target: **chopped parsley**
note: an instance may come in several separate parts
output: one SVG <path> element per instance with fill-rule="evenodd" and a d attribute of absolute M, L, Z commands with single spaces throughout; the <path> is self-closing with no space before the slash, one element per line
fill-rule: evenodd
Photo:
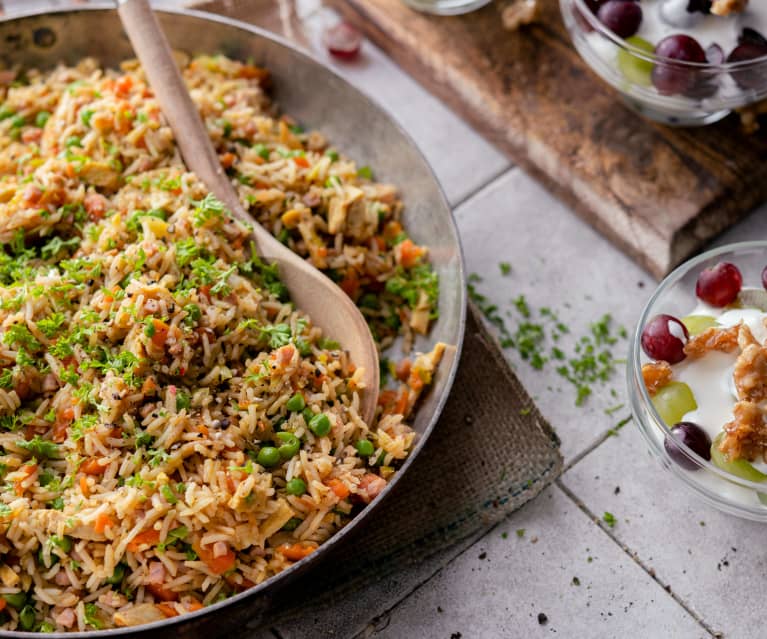
<path fill-rule="evenodd" d="M 602 518 L 605 523 L 611 528 L 613 528 L 617 521 L 615 517 L 611 512 L 605 511 Z"/>
<path fill-rule="evenodd" d="M 54 459 L 58 458 L 59 447 L 56 443 L 42 439 L 39 435 L 35 435 L 34 438 L 29 441 L 20 440 L 15 442 L 17 446 L 26 450 L 39 459 Z"/>

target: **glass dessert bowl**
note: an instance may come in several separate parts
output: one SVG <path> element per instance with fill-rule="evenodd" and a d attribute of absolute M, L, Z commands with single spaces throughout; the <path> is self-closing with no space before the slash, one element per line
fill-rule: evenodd
<path fill-rule="evenodd" d="M 596 74 L 615 88 L 631 108 L 650 119 L 674 126 L 700 126 L 718 121 L 734 110 L 767 98 L 767 4 L 761 0 L 752 1 L 742 13 L 717 17 L 706 12 L 712 3 L 706 0 L 559 0 L 563 19 L 578 52 Z"/>
<path fill-rule="evenodd" d="M 767 523 L 767 364 L 767 324 L 767 293 L 763 284 L 767 263 L 767 240 L 728 245 L 703 254 L 678 267 L 660 285 L 647 304 L 639 321 L 629 356 L 628 385 L 634 420 L 653 454 L 663 466 L 711 506 L 741 517 Z"/>

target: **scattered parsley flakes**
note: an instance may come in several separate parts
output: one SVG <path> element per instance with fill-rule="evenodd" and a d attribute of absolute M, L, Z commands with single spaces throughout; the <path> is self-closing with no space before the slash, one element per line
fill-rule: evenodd
<path fill-rule="evenodd" d="M 632 420 L 632 416 L 630 415 L 620 421 L 612 428 L 607 431 L 607 436 L 617 436 L 619 431 L 628 423 Z"/>
<path fill-rule="evenodd" d="M 35 457 L 39 459 L 57 459 L 59 448 L 57 444 L 43 439 L 38 435 L 35 435 L 34 438 L 29 441 L 20 440 L 15 442 L 17 446 L 28 451 Z"/>
<path fill-rule="evenodd" d="M 516 530 L 516 534 L 518 538 L 523 538 L 525 535 L 526 529 L 522 528 L 520 528 Z"/>
<path fill-rule="evenodd" d="M 509 275 L 511 272 L 511 266 L 509 262 L 500 262 L 499 264 L 499 268 L 502 275 L 505 276 Z"/>
<path fill-rule="evenodd" d="M 610 528 L 614 528 L 617 521 L 615 517 L 611 512 L 605 511 L 603 515 L 602 519 Z"/>

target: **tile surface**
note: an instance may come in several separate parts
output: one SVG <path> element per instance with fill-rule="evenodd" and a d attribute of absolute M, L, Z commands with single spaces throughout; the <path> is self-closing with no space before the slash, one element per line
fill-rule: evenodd
<path fill-rule="evenodd" d="M 400 637 L 488 637 L 653 637 L 698 638 L 710 636 L 638 566 L 557 488 L 553 487 L 519 511 L 468 550 L 393 611 L 388 619 L 379 621 L 380 630 L 370 635 L 378 639 L 396 639 Z M 519 537 L 516 530 L 523 530 L 525 536 Z"/>
<path fill-rule="evenodd" d="M 767 570 L 767 547 L 764 543 L 765 525 L 731 517 L 708 506 L 687 490 L 650 455 L 637 428 L 632 424 L 608 440 L 564 475 L 562 482 L 579 497 L 590 511 L 600 517 L 607 510 L 615 515 L 617 522 L 611 533 L 635 553 L 643 564 L 654 571 L 661 582 L 666 585 L 713 629 L 729 639 L 744 639 L 761 635 L 753 625 L 764 623 L 763 592 L 764 575 Z"/>
<path fill-rule="evenodd" d="M 475 283 L 476 289 L 498 307 L 510 331 L 525 320 L 511 301 L 523 294 L 532 311 L 531 321 L 550 326 L 535 310 L 551 306 L 571 332 L 558 343 L 550 341 L 544 350 L 549 356 L 551 347 L 557 346 L 569 355 L 575 355 L 574 343 L 584 335 L 590 335 L 590 325 L 608 312 L 613 316 L 615 329 L 621 325 L 630 330 L 653 285 L 652 280 L 637 266 L 613 247 L 522 171 L 515 168 L 457 209 L 456 214 L 469 273 L 481 274 L 482 281 Z M 526 387 L 562 439 L 562 451 L 566 461 L 589 446 L 630 412 L 625 403 L 625 387 L 622 363 L 618 363 L 609 385 L 592 384 L 593 393 L 580 408 L 575 406 L 576 390 L 555 371 L 561 363 L 553 360 L 537 371 L 513 349 L 506 349 L 506 354 Z M 621 339 L 610 348 L 615 358 L 625 358 L 629 341 Z M 498 264 L 505 260 L 511 265 L 511 274 L 504 276 Z M 608 415 L 603 411 L 616 408 L 625 405 Z"/>

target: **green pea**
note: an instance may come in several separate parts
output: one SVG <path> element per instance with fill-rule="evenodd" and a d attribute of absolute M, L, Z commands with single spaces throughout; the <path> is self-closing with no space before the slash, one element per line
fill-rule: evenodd
<path fill-rule="evenodd" d="M 25 117 L 21 115 L 17 115 L 12 118 L 11 122 L 11 126 L 14 128 L 19 128 L 25 125 Z"/>
<path fill-rule="evenodd" d="M 307 490 L 305 482 L 299 478 L 294 478 L 287 482 L 286 487 L 286 491 L 289 495 L 300 496 L 304 494 Z"/>
<path fill-rule="evenodd" d="M 38 632 L 45 633 L 51 633 L 55 632 L 55 626 L 49 622 L 46 621 L 41 623 L 38 629 Z"/>
<path fill-rule="evenodd" d="M 371 456 L 374 452 L 375 448 L 372 442 L 366 439 L 357 441 L 355 446 L 360 456 L 367 457 Z"/>
<path fill-rule="evenodd" d="M 27 596 L 25 592 L 16 593 L 4 594 L 1 596 L 6 600 L 7 605 L 17 610 L 21 609 L 26 604 Z"/>
<path fill-rule="evenodd" d="M 19 614 L 19 624 L 23 630 L 31 631 L 35 624 L 36 618 L 36 612 L 34 607 L 30 605 L 26 605 Z"/>
<path fill-rule="evenodd" d="M 294 531 L 302 522 L 302 519 L 293 517 L 283 526 L 281 530 L 288 532 Z"/>
<path fill-rule="evenodd" d="M 125 575 L 126 571 L 126 566 L 121 563 L 115 566 L 115 569 L 112 575 L 106 579 L 106 583 L 113 585 L 119 585 L 122 581 Z"/>
<path fill-rule="evenodd" d="M 286 460 L 291 458 L 297 454 L 300 448 L 300 441 L 294 434 L 287 432 L 280 432 L 275 434 L 275 438 L 279 440 L 283 444 L 277 448 L 282 459 Z"/>
<path fill-rule="evenodd" d="M 59 562 L 59 558 L 55 553 L 50 553 L 49 562 L 51 563 L 46 563 L 44 557 L 42 546 L 38 551 L 37 557 L 38 559 L 38 563 L 46 568 L 49 568 Z"/>
<path fill-rule="evenodd" d="M 310 420 L 308 425 L 311 431 L 316 435 L 320 437 L 327 435 L 331 429 L 331 424 L 329 418 L 323 413 L 321 413 L 313 416 Z"/>
<path fill-rule="evenodd" d="M 78 147 L 82 147 L 82 143 L 79 136 L 71 136 L 66 139 L 65 144 L 66 148 L 70 148 L 74 146 Z"/>
<path fill-rule="evenodd" d="M 41 111 L 36 114 L 35 123 L 38 128 L 43 128 L 49 119 L 51 115 L 48 111 Z"/>
<path fill-rule="evenodd" d="M 55 535 L 50 537 L 50 542 L 59 548 L 66 553 L 68 553 L 72 550 L 73 544 L 71 537 L 65 536 L 60 537 Z"/>
<path fill-rule="evenodd" d="M 260 449 L 257 456 L 257 462 L 264 467 L 267 468 L 275 466 L 279 463 L 281 459 L 279 450 L 276 448 L 267 446 Z"/>
<path fill-rule="evenodd" d="M 307 425 L 308 425 L 310 421 L 313 417 L 315 414 L 311 408 L 307 407 L 302 411 L 302 415 Z"/>
<path fill-rule="evenodd" d="M 289 411 L 296 412 L 302 411 L 306 406 L 304 398 L 300 393 L 296 393 L 290 398 L 286 404 L 286 407 Z"/>

